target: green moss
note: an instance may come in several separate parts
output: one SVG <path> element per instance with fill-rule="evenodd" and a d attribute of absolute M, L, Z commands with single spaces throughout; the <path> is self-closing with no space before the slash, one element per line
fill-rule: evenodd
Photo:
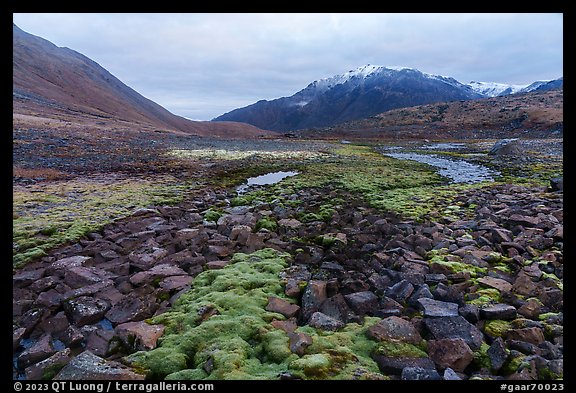
<path fill-rule="evenodd" d="M 179 369 L 171 370 L 170 374 L 186 370 L 200 370 L 206 362 L 211 361 L 212 370 L 206 379 L 275 379 L 280 372 L 286 370 L 289 362 L 299 357 L 289 351 L 287 333 L 273 328 L 269 323 L 274 319 L 280 319 L 284 316 L 264 310 L 270 296 L 285 297 L 279 274 L 287 265 L 288 256 L 271 249 L 264 249 L 251 254 L 234 254 L 229 265 L 222 269 L 204 271 L 195 278 L 192 289 L 180 297 L 171 310 L 152 319 L 152 323 L 163 323 L 167 328 L 158 348 L 144 354 L 149 354 L 160 350 L 185 356 L 190 360 L 187 365 L 181 364 Z M 143 369 L 149 370 L 149 377 L 157 374 L 155 362 L 161 360 L 137 353 L 126 358 Z M 192 375 L 199 378 L 203 375 L 200 371 L 186 371 L 175 376 Z M 208 309 L 218 311 L 208 318 L 202 317 Z"/>
<path fill-rule="evenodd" d="M 427 253 L 426 258 L 429 262 L 430 266 L 439 265 L 444 268 L 453 273 L 464 272 L 470 273 L 470 276 L 474 278 L 476 277 L 485 275 L 488 269 L 461 262 L 450 260 L 447 258 L 449 254 L 447 248 L 443 248 L 438 250 L 432 250 Z"/>
<path fill-rule="evenodd" d="M 512 328 L 512 324 L 508 321 L 500 320 L 490 320 L 485 323 L 484 328 L 484 332 L 488 335 L 492 337 L 504 337 L 508 331 Z"/>
<path fill-rule="evenodd" d="M 167 375 L 178 371 L 187 368 L 188 357 L 182 353 L 176 352 L 168 348 L 156 348 L 155 350 L 147 352 L 138 352 L 130 356 L 132 364 L 137 368 L 144 368 L 148 370 L 148 377 L 152 379 L 162 379 Z"/>
<path fill-rule="evenodd" d="M 550 318 L 556 318 L 559 314 L 560 313 L 549 312 L 548 313 L 544 313 L 539 315 L 539 320 L 544 321 L 545 321 Z"/>
<path fill-rule="evenodd" d="M 325 354 L 318 353 L 318 354 L 305 355 L 302 358 L 296 359 L 290 363 L 289 368 L 297 374 L 302 373 L 307 377 L 318 379 L 324 379 L 328 374 L 332 365 L 331 358 Z"/>
<path fill-rule="evenodd" d="M 267 217 L 263 217 L 256 222 L 255 229 L 254 229 L 256 232 L 262 229 L 266 229 L 273 232 L 277 230 L 278 226 L 278 224 L 276 220 L 272 218 Z"/>
<path fill-rule="evenodd" d="M 472 367 L 475 369 L 488 369 L 488 370 L 492 367 L 490 359 L 487 352 L 490 346 L 483 341 L 479 349 L 473 352 L 474 356 L 472 363 Z"/>
<path fill-rule="evenodd" d="M 427 353 L 419 347 L 413 344 L 401 342 L 391 341 L 385 341 L 379 343 L 375 351 L 376 354 L 383 355 L 388 357 L 413 358 L 417 358 L 428 357 Z"/>
<path fill-rule="evenodd" d="M 475 293 L 466 295 L 467 298 L 473 298 L 470 300 L 466 302 L 473 305 L 481 306 L 492 303 L 499 303 L 501 300 L 501 295 L 500 291 L 494 288 L 487 288 L 485 289 L 477 290 Z"/>
<path fill-rule="evenodd" d="M 212 222 L 216 222 L 223 216 L 223 212 L 216 210 L 212 209 L 208 209 L 208 210 L 204 212 L 203 218 L 205 221 Z"/>
<path fill-rule="evenodd" d="M 505 362 L 500 371 L 501 374 L 506 375 L 510 375 L 516 373 L 520 368 L 523 364 L 524 360 L 527 357 L 524 355 L 518 355 L 520 356 L 513 357 L 509 357 L 509 359 Z"/>

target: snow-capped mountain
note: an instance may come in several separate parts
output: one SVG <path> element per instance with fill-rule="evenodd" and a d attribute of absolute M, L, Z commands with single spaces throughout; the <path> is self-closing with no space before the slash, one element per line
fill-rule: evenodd
<path fill-rule="evenodd" d="M 241 121 L 271 130 L 286 131 L 313 127 L 328 126 L 347 121 L 371 116 L 391 109 L 438 102 L 475 99 L 484 97 L 469 86 L 464 85 L 453 78 L 425 73 L 409 67 L 388 67 L 372 65 L 366 65 L 334 76 L 314 81 L 302 90 L 289 97 L 284 97 L 269 101 L 263 100 L 243 108 L 236 109 L 213 119 L 220 121 Z"/>
<path fill-rule="evenodd" d="M 486 97 L 493 97 L 500 96 L 517 93 L 522 91 L 529 85 L 513 85 L 501 83 L 491 82 L 483 82 L 471 81 L 468 85 L 476 92 Z"/>

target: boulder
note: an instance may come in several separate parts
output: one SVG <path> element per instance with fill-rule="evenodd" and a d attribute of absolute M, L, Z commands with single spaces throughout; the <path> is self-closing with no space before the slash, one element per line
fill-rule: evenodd
<path fill-rule="evenodd" d="M 327 315 L 320 312 L 314 312 L 308 321 L 308 325 L 309 325 L 318 329 L 326 330 L 330 331 L 334 331 L 344 327 L 345 325 L 344 323 Z"/>
<path fill-rule="evenodd" d="M 314 312 L 318 311 L 322 303 L 326 300 L 327 296 L 326 291 L 326 281 L 314 280 L 310 280 L 304 291 L 302 295 L 301 304 L 302 305 L 301 314 L 303 320 L 308 320 Z"/>
<path fill-rule="evenodd" d="M 497 156 L 516 156 L 524 154 L 523 149 L 518 139 L 502 139 L 494 144 L 488 153 L 488 155 Z"/>
<path fill-rule="evenodd" d="M 278 313 L 283 315 L 287 318 L 293 317 L 299 312 L 300 308 L 298 305 L 289 302 L 284 299 L 279 298 L 275 297 L 269 297 L 267 307 L 266 305 L 266 310 L 272 312 Z"/>
<path fill-rule="evenodd" d="M 48 358 L 37 363 L 25 369 L 26 380 L 35 380 L 50 379 L 54 377 L 56 373 L 68 363 L 71 359 L 71 350 L 68 348 L 58 352 L 57 352 Z"/>
<path fill-rule="evenodd" d="M 422 338 L 417 330 L 411 322 L 396 316 L 390 316 L 380 321 L 368 329 L 366 333 L 369 337 L 377 341 L 398 341 L 413 344 L 418 344 L 421 342 Z"/>
<path fill-rule="evenodd" d="M 378 297 L 372 292 L 368 291 L 364 291 L 362 292 L 357 292 L 345 295 L 344 294 L 344 298 L 347 303 L 352 310 L 357 314 L 361 316 L 366 315 L 364 314 L 372 313 L 378 309 L 379 305 Z"/>
<path fill-rule="evenodd" d="M 115 329 L 116 336 L 122 341 L 124 345 L 132 351 L 147 351 L 156 348 L 157 341 L 162 335 L 165 329 L 164 325 L 151 325 L 143 321 L 136 322 L 129 322 L 118 325 Z"/>
<path fill-rule="evenodd" d="M 428 331 L 436 340 L 448 338 L 460 338 L 464 340 L 473 351 L 478 350 L 483 342 L 483 334 L 478 328 L 459 315 L 454 317 L 424 317 L 423 322 L 424 326 Z"/>
<path fill-rule="evenodd" d="M 474 353 L 462 338 L 447 338 L 449 339 L 431 340 L 428 341 L 428 353 L 430 357 L 441 369 L 450 368 L 457 372 L 462 372 L 471 363 L 474 358 Z"/>
<path fill-rule="evenodd" d="M 144 380 L 145 376 L 137 373 L 119 363 L 111 361 L 107 361 L 102 358 L 95 355 L 89 351 L 84 351 L 69 362 L 56 376 L 53 380 Z"/>
<path fill-rule="evenodd" d="M 23 369 L 31 365 L 39 362 L 50 357 L 57 352 L 54 348 L 52 344 L 52 336 L 49 334 L 44 334 L 40 339 L 27 349 L 20 354 L 17 359 L 18 366 Z"/>
<path fill-rule="evenodd" d="M 443 379 L 438 373 L 435 369 L 428 369 L 420 367 L 405 367 L 401 373 L 401 380 L 441 380 Z"/>
<path fill-rule="evenodd" d="M 440 301 L 428 298 L 421 298 L 417 300 L 417 302 L 424 313 L 424 317 L 449 317 L 458 316 L 458 304 L 454 303 Z"/>
<path fill-rule="evenodd" d="M 489 305 L 484 307 L 480 309 L 480 316 L 485 319 L 494 320 L 511 320 L 516 318 L 517 312 L 516 308 L 510 305 L 506 304 L 499 303 L 497 304 Z"/>
<path fill-rule="evenodd" d="M 109 303 L 101 299 L 85 296 L 80 296 L 80 297 L 68 300 L 64 304 L 64 310 L 70 321 L 77 326 L 81 326 L 94 323 L 102 319 L 110 307 Z"/>

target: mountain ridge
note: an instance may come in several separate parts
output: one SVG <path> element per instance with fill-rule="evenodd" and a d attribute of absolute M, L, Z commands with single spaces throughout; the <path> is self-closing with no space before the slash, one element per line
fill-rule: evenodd
<path fill-rule="evenodd" d="M 272 100 L 261 100 L 247 106 L 235 109 L 213 119 L 215 121 L 228 120 L 241 121 L 261 127 L 278 131 L 289 131 L 319 127 L 329 127 L 348 121 L 357 120 L 390 110 L 418 105 L 485 98 L 512 93 L 527 92 L 540 89 L 553 81 L 542 81 L 528 85 L 512 85 L 490 82 L 474 82 L 464 84 L 451 77 L 426 73 L 410 67 L 386 66 L 378 66 L 368 64 L 346 72 L 311 82 L 303 89 L 288 97 L 282 97 Z"/>
<path fill-rule="evenodd" d="M 201 136 L 251 137 L 271 133 L 251 125 L 235 122 L 208 122 L 192 121 L 176 115 L 129 87 L 96 62 L 82 54 L 69 48 L 61 48 L 43 38 L 27 33 L 13 23 L 13 107 L 16 114 L 62 117 L 85 120 L 95 118 L 102 118 L 112 121 L 120 122 Z"/>

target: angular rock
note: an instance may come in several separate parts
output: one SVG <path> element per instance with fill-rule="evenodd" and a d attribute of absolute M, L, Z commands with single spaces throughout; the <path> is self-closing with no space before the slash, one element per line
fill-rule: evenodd
<path fill-rule="evenodd" d="M 73 256 L 64 258 L 52 263 L 45 271 L 45 275 L 55 275 L 63 277 L 66 272 L 70 269 L 74 267 L 83 267 L 88 266 L 92 263 L 93 259 L 92 257 L 84 256 Z"/>
<path fill-rule="evenodd" d="M 141 285 L 152 282 L 153 280 L 167 277 L 172 276 L 177 276 L 188 275 L 185 271 L 180 268 L 176 266 L 165 264 L 155 265 L 155 266 L 148 270 L 137 273 L 130 277 L 129 281 L 134 285 Z"/>
<path fill-rule="evenodd" d="M 77 326 L 81 326 L 94 323 L 102 319 L 110 307 L 110 305 L 104 300 L 86 296 L 82 296 L 77 298 L 71 299 L 64 302 L 64 310 L 70 321 Z"/>
<path fill-rule="evenodd" d="M 19 347 L 20 343 L 26 332 L 26 329 L 22 327 L 18 328 L 16 328 L 13 332 L 13 351 L 14 351 Z"/>
<path fill-rule="evenodd" d="M 94 331 L 86 332 L 86 339 L 84 349 L 88 350 L 94 354 L 94 355 L 104 357 L 108 356 L 109 346 L 110 348 L 110 342 L 114 336 L 114 332 L 110 330 L 105 330 L 97 327 Z"/>
<path fill-rule="evenodd" d="M 458 304 L 454 303 L 440 301 L 428 298 L 421 298 L 417 300 L 417 302 L 424 313 L 424 317 L 449 317 L 458 316 Z"/>
<path fill-rule="evenodd" d="M 525 296 L 532 296 L 536 295 L 538 288 L 537 286 L 527 274 L 522 272 L 518 274 L 518 275 L 512 287 L 512 292 Z"/>
<path fill-rule="evenodd" d="M 346 325 L 342 322 L 327 315 L 320 312 L 314 312 L 308 321 L 308 325 L 320 329 L 324 330 L 335 331 L 345 326 Z"/>
<path fill-rule="evenodd" d="M 296 320 L 296 318 L 290 318 L 286 320 L 273 320 L 271 323 L 272 326 L 278 329 L 284 330 L 287 333 L 293 333 L 298 327 Z"/>
<path fill-rule="evenodd" d="M 428 340 L 428 353 L 431 359 L 442 369 L 449 367 L 458 372 L 463 372 L 467 366 L 471 363 L 474 358 L 474 353 L 462 338 L 449 338 L 448 339 L 432 340 Z"/>
<path fill-rule="evenodd" d="M 310 280 L 304 291 L 302 295 L 301 304 L 302 305 L 301 314 L 302 318 L 306 321 L 314 312 L 318 311 L 322 303 L 326 300 L 327 296 L 326 291 L 326 281 Z"/>
<path fill-rule="evenodd" d="M 49 334 L 44 334 L 39 340 L 30 347 L 24 351 L 18 356 L 17 361 L 19 367 L 24 369 L 31 365 L 39 362 L 43 360 L 48 358 L 57 352 L 54 348 L 52 344 L 52 336 Z"/>
<path fill-rule="evenodd" d="M 388 288 L 386 292 L 386 296 L 391 298 L 401 303 L 405 302 L 410 296 L 414 290 L 414 286 L 410 282 L 404 279 Z"/>
<path fill-rule="evenodd" d="M 115 305 L 105 314 L 106 318 L 114 324 L 120 324 L 133 321 L 140 321 L 152 316 L 158 307 L 158 305 L 152 295 L 144 296 L 128 295 L 124 301 Z"/>
<path fill-rule="evenodd" d="M 159 284 L 160 288 L 170 291 L 179 290 L 191 284 L 194 278 L 188 275 L 181 276 L 172 276 L 164 278 Z"/>
<path fill-rule="evenodd" d="M 33 270 L 21 271 L 13 275 L 12 282 L 15 287 L 23 288 L 28 286 L 39 280 L 43 277 L 45 272 L 44 269 Z"/>
<path fill-rule="evenodd" d="M 40 308 L 44 308 L 54 310 L 59 308 L 61 303 L 64 298 L 63 295 L 54 289 L 49 289 L 48 291 L 42 292 L 39 294 L 37 298 L 33 304 L 33 306 Z"/>
<path fill-rule="evenodd" d="M 338 293 L 322 302 L 319 311 L 329 316 L 345 323 L 349 321 L 352 316 L 352 313 L 347 303 L 342 294 Z"/>
<path fill-rule="evenodd" d="M 147 351 L 156 348 L 158 338 L 161 337 L 165 329 L 164 325 L 151 325 L 143 321 L 137 322 L 130 322 L 118 325 L 115 329 L 115 334 L 124 344 L 128 348 L 133 351 Z"/>
<path fill-rule="evenodd" d="M 455 317 L 437 317 L 433 318 L 427 317 L 422 320 L 426 328 L 435 339 L 456 338 L 462 338 L 473 351 L 478 350 L 483 342 L 483 334 L 477 327 L 471 324 L 460 315 Z"/>
<path fill-rule="evenodd" d="M 68 347 L 74 347 L 81 344 L 84 339 L 84 335 L 82 334 L 81 330 L 76 327 L 71 325 L 63 332 L 60 338 L 63 343 Z"/>
<path fill-rule="evenodd" d="M 372 292 L 368 291 L 361 292 L 357 292 L 345 295 L 344 294 L 344 299 L 352 310 L 357 314 L 361 316 L 372 313 L 378 309 L 379 305 L 378 297 Z"/>
<path fill-rule="evenodd" d="M 369 337 L 377 341 L 398 341 L 413 344 L 418 344 L 421 342 L 422 338 L 417 330 L 411 322 L 396 316 L 390 316 L 380 321 L 368 329 L 366 333 Z"/>
<path fill-rule="evenodd" d="M 69 362 L 56 376 L 53 380 L 144 380 L 145 376 L 137 373 L 119 363 L 105 360 L 93 354 L 89 351 L 84 351 Z"/>
<path fill-rule="evenodd" d="M 509 330 L 507 334 L 507 338 L 511 340 L 515 340 L 524 341 L 535 345 L 539 345 L 545 341 L 544 335 L 541 328 L 535 327 L 529 327 L 527 328 L 517 329 L 513 329 Z"/>
<path fill-rule="evenodd" d="M 518 310 L 518 314 L 530 319 L 537 320 L 539 316 L 542 312 L 542 303 L 538 299 L 534 298 L 529 298 L 525 304 L 521 306 Z"/>
<path fill-rule="evenodd" d="M 489 305 L 484 307 L 480 309 L 480 314 L 482 318 L 490 320 L 498 319 L 501 320 L 511 320 L 516 318 L 517 312 L 515 307 L 507 304 L 498 303 L 498 304 Z"/>
<path fill-rule="evenodd" d="M 70 324 L 67 317 L 63 311 L 61 311 L 54 315 L 47 318 L 43 320 L 39 323 L 38 327 L 42 332 L 54 334 L 52 335 L 57 338 L 67 329 Z"/>
<path fill-rule="evenodd" d="M 500 291 L 511 291 L 512 287 L 512 284 L 502 279 L 486 276 L 478 279 L 479 283 L 489 287 L 497 289 Z"/>
<path fill-rule="evenodd" d="M 462 379 L 455 371 L 450 368 L 446 368 L 444 371 L 443 375 L 443 379 L 446 380 L 462 380 Z"/>
<path fill-rule="evenodd" d="M 304 333 L 298 332 L 293 332 L 288 334 L 289 340 L 289 347 L 292 353 L 296 353 L 300 356 L 303 356 L 307 347 L 311 345 L 313 341 L 311 336 Z"/>
<path fill-rule="evenodd" d="M 409 358 L 389 357 L 382 355 L 374 355 L 373 358 L 377 364 L 382 373 L 386 375 L 389 374 L 397 375 L 401 375 L 403 370 L 408 367 L 416 367 L 428 370 L 435 370 L 435 365 L 433 361 L 429 358 Z"/>
<path fill-rule="evenodd" d="M 467 304 L 459 308 L 459 314 L 464 317 L 467 321 L 473 324 L 474 324 L 479 321 L 480 317 L 480 310 L 478 306 L 471 304 Z"/>
<path fill-rule="evenodd" d="M 438 373 L 435 369 L 427 369 L 420 367 L 405 367 L 401 373 L 401 380 L 441 380 L 443 379 Z"/>
<path fill-rule="evenodd" d="M 100 269 L 93 267 L 89 267 L 77 266 L 68 269 L 65 273 L 64 278 L 64 282 L 69 286 L 74 289 L 98 283 L 110 277 L 111 275 L 110 273 Z"/>
<path fill-rule="evenodd" d="M 492 370 L 496 372 L 503 366 L 506 361 L 508 357 L 508 353 L 505 346 L 503 339 L 499 337 L 494 340 L 487 352 L 488 357 L 489 357 Z"/>
<path fill-rule="evenodd" d="M 57 372 L 67 364 L 71 359 L 71 350 L 67 348 L 62 351 L 57 352 L 48 358 L 37 363 L 25 369 L 26 380 L 41 380 L 50 379 L 55 376 Z"/>
<path fill-rule="evenodd" d="M 300 311 L 300 307 L 297 305 L 289 302 L 284 299 L 279 298 L 275 297 L 269 297 L 267 307 L 266 305 L 266 310 L 272 312 L 279 313 L 283 315 L 287 318 L 293 317 Z"/>

